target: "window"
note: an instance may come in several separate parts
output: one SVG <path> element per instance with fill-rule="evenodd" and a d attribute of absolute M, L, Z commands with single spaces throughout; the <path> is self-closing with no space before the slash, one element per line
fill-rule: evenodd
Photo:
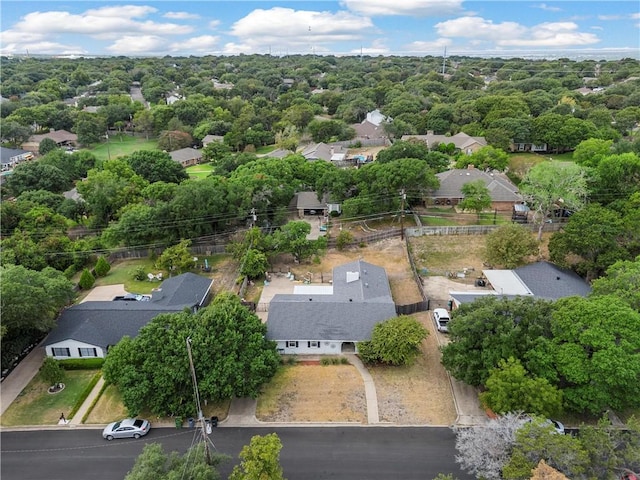
<path fill-rule="evenodd" d="M 287 341 L 286 344 L 287 347 L 290 348 L 297 348 L 298 346 L 298 341 Z"/>
<path fill-rule="evenodd" d="M 320 342 L 318 341 L 309 341 L 308 344 L 308 348 L 319 348 L 320 346 Z"/>
<path fill-rule="evenodd" d="M 54 357 L 70 357 L 70 349 L 68 348 L 52 348 L 52 352 Z"/>
<path fill-rule="evenodd" d="M 97 353 L 96 348 L 79 348 L 79 356 L 82 357 L 97 357 Z"/>

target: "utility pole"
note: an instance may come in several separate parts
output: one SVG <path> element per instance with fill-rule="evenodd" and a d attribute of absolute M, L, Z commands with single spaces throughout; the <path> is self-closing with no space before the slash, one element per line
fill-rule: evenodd
<path fill-rule="evenodd" d="M 194 398 L 197 406 L 198 414 L 198 418 L 201 424 L 202 434 L 205 452 L 205 459 L 207 464 L 210 465 L 211 461 L 208 444 L 208 437 L 207 437 L 204 419 L 201 407 L 196 375 L 192 354 L 191 347 L 191 338 L 187 336 L 186 343 L 190 366 L 191 371 L 194 390 Z"/>
<path fill-rule="evenodd" d="M 401 191 L 401 240 L 404 240 L 404 214 L 405 206 L 406 194 L 404 188 Z"/>

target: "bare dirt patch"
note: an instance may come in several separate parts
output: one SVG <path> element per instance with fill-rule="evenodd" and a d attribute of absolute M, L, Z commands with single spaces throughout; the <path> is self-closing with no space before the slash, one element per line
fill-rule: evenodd
<path fill-rule="evenodd" d="M 366 423 L 367 412 L 363 380 L 356 368 L 350 365 L 330 365 L 326 366 L 298 364 L 291 366 L 283 366 L 267 386 L 258 400 L 256 416 L 260 421 L 275 422 L 349 422 Z"/>
<path fill-rule="evenodd" d="M 440 354 L 438 347 L 437 333 L 431 323 L 428 312 L 412 315 L 423 324 L 430 331 L 429 335 L 421 346 L 422 354 L 413 366 L 399 367 L 376 366 L 368 368 L 374 380 L 377 392 L 380 421 L 398 424 L 429 425 L 450 425 L 454 423 L 457 414 L 455 408 L 449 377 L 440 362 Z"/>
<path fill-rule="evenodd" d="M 311 283 L 328 283 L 332 278 L 332 271 L 334 267 L 360 259 L 384 268 L 388 276 L 394 300 L 397 304 L 408 304 L 421 301 L 420 293 L 411 273 L 404 242 L 397 238 L 393 238 L 363 247 L 352 247 L 342 251 L 334 250 L 329 251 L 321 257 L 319 263 L 294 264 L 289 256 L 281 256 L 273 266 L 274 271 L 292 271 L 297 278 L 311 277 Z"/>

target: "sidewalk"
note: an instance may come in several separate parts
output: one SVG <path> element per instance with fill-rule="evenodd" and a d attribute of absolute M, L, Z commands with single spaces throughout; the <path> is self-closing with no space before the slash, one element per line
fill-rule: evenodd
<path fill-rule="evenodd" d="M 40 344 L 23 359 L 9 375 L 5 378 L 0 387 L 0 415 L 4 414 L 7 409 L 38 372 L 43 362 L 45 355 L 45 348 Z"/>
<path fill-rule="evenodd" d="M 102 375 L 96 384 L 79 409 L 69 421 L 68 424 L 72 426 L 80 425 L 82 424 L 82 420 L 91 407 L 94 401 L 98 396 L 101 391 L 103 386 L 105 382 Z"/>

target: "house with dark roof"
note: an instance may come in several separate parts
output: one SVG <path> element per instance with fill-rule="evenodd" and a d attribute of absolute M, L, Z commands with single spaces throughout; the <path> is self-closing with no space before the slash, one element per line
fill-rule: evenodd
<path fill-rule="evenodd" d="M 57 359 L 95 357 L 104 358 L 110 347 L 116 344 L 125 336 L 135 337 L 141 328 L 158 315 L 165 313 L 177 313 L 187 309 L 194 313 L 208 303 L 212 283 L 212 279 L 191 273 L 186 273 L 164 280 L 158 289 L 154 290 L 149 301 L 90 301 L 71 306 L 64 310 L 58 319 L 56 327 L 50 332 L 45 341 L 46 354 Z"/>
<path fill-rule="evenodd" d="M 430 148 L 434 148 L 439 144 L 453 144 L 456 150 L 466 154 L 470 154 L 488 145 L 484 137 L 474 136 L 472 137 L 465 133 L 461 132 L 451 136 L 434 134 L 434 133 L 430 131 L 425 135 L 404 135 L 400 138 L 403 140 L 416 139 L 425 142 Z"/>
<path fill-rule="evenodd" d="M 170 152 L 169 154 L 173 160 L 181 164 L 184 168 L 195 165 L 201 163 L 202 159 L 202 155 L 200 150 L 189 147 L 188 148 L 184 148 Z"/>
<path fill-rule="evenodd" d="M 441 184 L 438 188 L 430 194 L 429 203 L 437 205 L 444 205 L 455 206 L 463 200 L 464 196 L 462 192 L 462 187 L 467 183 L 481 179 L 488 189 L 492 202 L 491 209 L 512 212 L 514 203 L 523 203 L 523 197 L 518 191 L 518 187 L 510 181 L 507 176 L 499 172 L 487 172 L 471 167 L 464 169 L 454 169 L 435 174 Z"/>
<path fill-rule="evenodd" d="M 378 323 L 397 316 L 385 268 L 360 260 L 333 268 L 333 280 L 331 286 L 303 285 L 296 286 L 293 294 L 276 294 L 270 302 L 267 321 L 267 338 L 276 342 L 278 351 L 283 354 L 337 354 L 347 352 L 357 352 L 357 342 L 370 340 L 373 329 Z"/>
<path fill-rule="evenodd" d="M 476 292 L 462 292 L 450 291 L 449 294 L 453 303 L 456 307 L 463 303 L 470 303 L 483 296 L 490 295 L 497 295 L 511 299 L 521 296 L 528 296 L 552 301 L 571 296 L 581 296 L 585 297 L 591 292 L 591 288 L 587 282 L 571 270 L 565 269 L 547 261 L 539 261 L 511 270 L 483 270 L 483 275 L 486 279 L 487 288 Z"/>

